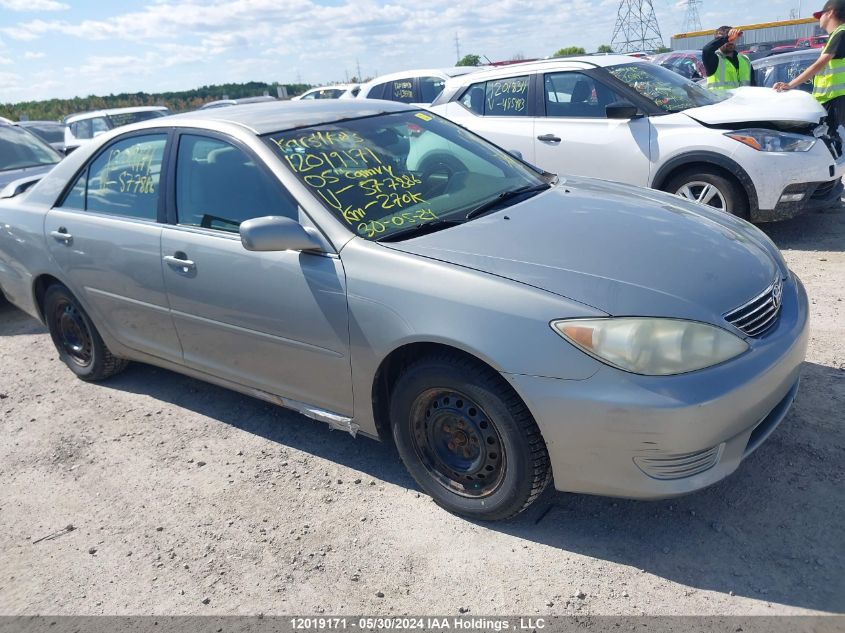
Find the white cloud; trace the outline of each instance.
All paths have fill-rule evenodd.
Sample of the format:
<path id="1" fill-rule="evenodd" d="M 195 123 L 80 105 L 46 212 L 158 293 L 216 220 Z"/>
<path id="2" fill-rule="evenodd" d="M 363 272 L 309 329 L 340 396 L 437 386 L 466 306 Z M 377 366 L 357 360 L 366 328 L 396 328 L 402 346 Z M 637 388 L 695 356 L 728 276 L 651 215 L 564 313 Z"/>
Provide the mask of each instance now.
<path id="1" fill-rule="evenodd" d="M 41 52 L 26 51 L 23 58 L 31 60 L 38 59 L 42 59 L 46 57 L 46 53 Z"/>
<path id="2" fill-rule="evenodd" d="M 0 65 L 10 65 L 14 62 L 10 59 L 5 57 L 0 57 Z"/>
<path id="3" fill-rule="evenodd" d="M 0 7 L 15 11 L 61 11 L 70 9 L 69 5 L 53 0 L 0 0 Z"/>

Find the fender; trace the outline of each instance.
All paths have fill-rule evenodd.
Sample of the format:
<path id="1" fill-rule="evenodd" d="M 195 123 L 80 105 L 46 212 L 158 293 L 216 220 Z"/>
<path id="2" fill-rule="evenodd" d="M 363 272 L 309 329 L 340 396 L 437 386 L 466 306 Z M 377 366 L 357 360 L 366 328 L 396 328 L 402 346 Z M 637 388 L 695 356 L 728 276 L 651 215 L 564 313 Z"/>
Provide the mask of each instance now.
<path id="1" fill-rule="evenodd" d="M 749 210 L 753 212 L 759 208 L 758 197 L 754 183 L 745 170 L 733 160 L 719 153 L 704 151 L 695 151 L 677 156 L 666 162 L 659 168 L 652 181 L 651 187 L 655 189 L 662 189 L 671 174 L 679 168 L 689 164 L 701 163 L 714 165 L 724 169 L 737 178 L 747 194 L 749 202 Z"/>

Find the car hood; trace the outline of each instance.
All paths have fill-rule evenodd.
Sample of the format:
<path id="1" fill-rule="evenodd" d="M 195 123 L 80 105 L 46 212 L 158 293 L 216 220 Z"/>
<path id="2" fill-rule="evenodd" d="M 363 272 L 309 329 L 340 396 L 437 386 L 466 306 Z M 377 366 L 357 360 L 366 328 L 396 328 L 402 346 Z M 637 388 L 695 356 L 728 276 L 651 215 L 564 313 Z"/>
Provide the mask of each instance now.
<path id="1" fill-rule="evenodd" d="M 722 324 L 722 315 L 750 300 L 766 289 L 778 274 L 785 274 L 775 247 L 757 228 L 737 218 L 661 192 L 585 178 L 571 178 L 544 193 L 500 211 L 445 230 L 401 242 L 383 243 L 386 247 L 490 273 L 551 292 L 616 316 L 665 316 Z"/>
<path id="2" fill-rule="evenodd" d="M 744 87 L 734 90 L 729 98 L 719 103 L 685 110 L 684 114 L 704 124 L 717 126 L 734 123 L 746 123 L 759 122 L 806 125 L 811 124 L 819 124 L 826 113 L 823 107 L 810 95 L 802 91 L 796 90 L 776 94 L 771 88 Z"/>
<path id="3" fill-rule="evenodd" d="M 1 189 L 10 183 L 23 178 L 27 178 L 31 176 L 43 175 L 50 171 L 55 165 L 42 165 L 38 166 L 0 171 L 0 189 Z"/>

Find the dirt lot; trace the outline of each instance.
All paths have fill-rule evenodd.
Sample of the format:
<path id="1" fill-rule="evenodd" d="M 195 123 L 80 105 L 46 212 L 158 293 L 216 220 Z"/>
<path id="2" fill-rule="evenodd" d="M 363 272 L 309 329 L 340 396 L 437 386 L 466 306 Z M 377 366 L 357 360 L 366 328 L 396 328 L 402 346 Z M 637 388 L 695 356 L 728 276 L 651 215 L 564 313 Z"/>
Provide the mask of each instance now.
<path id="1" fill-rule="evenodd" d="M 62 366 L 42 326 L 6 304 L 0 315 L 0 614 L 427 614 L 695 614 L 788 614 L 845 611 L 845 220 L 845 211 L 810 216 L 767 228 L 807 286 L 812 300 L 812 336 L 800 394 L 789 416 L 772 438 L 726 481 L 700 494 L 665 502 L 634 502 L 548 492 L 530 511 L 510 522 L 496 525 L 477 524 L 446 514 L 417 490 L 391 446 L 349 436 L 261 402 L 165 371 L 134 363 L 123 375 L 100 385 L 82 383 Z"/>

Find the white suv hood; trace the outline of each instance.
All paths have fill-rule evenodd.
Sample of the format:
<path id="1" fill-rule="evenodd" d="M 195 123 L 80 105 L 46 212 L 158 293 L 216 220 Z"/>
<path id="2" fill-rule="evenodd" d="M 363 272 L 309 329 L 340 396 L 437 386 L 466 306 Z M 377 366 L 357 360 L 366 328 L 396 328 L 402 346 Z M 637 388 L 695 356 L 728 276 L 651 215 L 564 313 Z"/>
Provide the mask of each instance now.
<path id="1" fill-rule="evenodd" d="M 732 91 L 731 97 L 719 103 L 685 110 L 684 114 L 706 125 L 720 125 L 734 123 L 761 122 L 819 124 L 826 113 L 824 109 L 810 94 L 797 90 L 779 93 L 770 88 L 744 87 Z"/>

